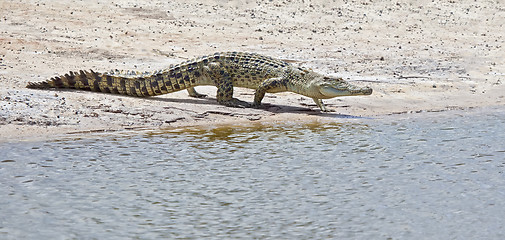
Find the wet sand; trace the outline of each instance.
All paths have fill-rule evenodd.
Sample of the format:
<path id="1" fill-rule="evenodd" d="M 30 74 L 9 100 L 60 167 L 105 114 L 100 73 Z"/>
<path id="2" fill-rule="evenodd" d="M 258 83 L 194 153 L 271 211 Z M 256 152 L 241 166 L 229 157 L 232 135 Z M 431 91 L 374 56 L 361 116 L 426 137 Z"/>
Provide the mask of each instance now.
<path id="1" fill-rule="evenodd" d="M 289 3 L 245 1 L 226 3 L 211 1 L 202 4 L 195 1 L 181 1 L 174 3 L 143 1 L 88 2 L 74 1 L 7 1 L 0 3 L 1 16 L 0 23 L 0 141 L 43 139 L 74 133 L 174 128 L 197 125 L 239 124 L 257 122 L 276 124 L 301 121 L 339 121 L 347 117 L 378 117 L 387 115 L 505 105 L 505 58 L 504 41 L 505 5 L 498 3 L 466 1 L 399 3 L 376 3 L 364 1 L 334 3 L 293 1 Z M 148 98 L 138 98 L 108 94 L 66 90 L 33 90 L 24 88 L 28 82 L 42 81 L 54 76 L 81 69 L 104 71 L 115 69 L 146 71 L 161 69 L 184 60 L 219 51 L 239 51 L 254 52 L 286 60 L 324 74 L 341 77 L 357 85 L 373 87 L 374 93 L 370 96 L 336 98 L 324 101 L 334 113 L 321 113 L 311 99 L 292 93 L 267 94 L 264 100 L 265 109 L 244 109 L 230 108 L 216 104 L 216 87 L 197 87 L 198 91 L 209 95 L 204 99 L 190 98 L 185 91 Z M 235 97 L 252 103 L 254 90 L 235 88 Z"/>

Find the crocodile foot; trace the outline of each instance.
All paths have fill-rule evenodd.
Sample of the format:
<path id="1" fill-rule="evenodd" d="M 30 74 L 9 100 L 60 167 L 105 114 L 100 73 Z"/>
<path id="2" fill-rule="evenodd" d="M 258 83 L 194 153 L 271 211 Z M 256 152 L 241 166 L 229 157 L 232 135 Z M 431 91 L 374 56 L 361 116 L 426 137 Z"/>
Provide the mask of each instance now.
<path id="1" fill-rule="evenodd" d="M 194 88 L 188 88 L 187 90 L 189 94 L 190 97 L 199 98 L 204 98 L 208 95 L 204 94 L 201 94 L 197 92 Z"/>
<path id="2" fill-rule="evenodd" d="M 336 110 L 332 109 L 328 109 L 326 108 L 320 111 L 323 113 L 329 113 L 336 112 Z"/>
<path id="3" fill-rule="evenodd" d="M 230 107 L 241 108 L 247 108 L 251 107 L 251 104 L 247 102 L 234 98 L 231 99 L 226 101 L 220 101 L 219 103 L 226 106 Z"/>
<path id="4" fill-rule="evenodd" d="M 188 96 L 195 98 L 204 98 L 208 96 L 205 94 L 195 93 L 197 94 L 190 95 Z"/>

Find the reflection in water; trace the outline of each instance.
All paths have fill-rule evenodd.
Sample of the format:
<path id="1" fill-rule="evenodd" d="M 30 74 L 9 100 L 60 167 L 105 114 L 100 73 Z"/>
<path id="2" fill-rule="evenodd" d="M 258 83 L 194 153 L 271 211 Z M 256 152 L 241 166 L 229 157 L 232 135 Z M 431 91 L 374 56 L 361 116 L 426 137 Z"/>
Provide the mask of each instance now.
<path id="1" fill-rule="evenodd" d="M 224 127 L 192 128 L 143 133 L 134 136 L 102 135 L 98 137 L 48 142 L 14 143 L 0 145 L 0 194 L 0 238 L 28 239 L 41 238 L 155 238 L 358 238 L 362 239 L 411 238 L 501 238 L 505 233 L 503 215 L 505 211 L 504 140 L 505 114 L 499 110 L 464 114 L 438 113 L 368 120 L 347 120 L 343 123 L 327 123 L 263 125 Z"/>

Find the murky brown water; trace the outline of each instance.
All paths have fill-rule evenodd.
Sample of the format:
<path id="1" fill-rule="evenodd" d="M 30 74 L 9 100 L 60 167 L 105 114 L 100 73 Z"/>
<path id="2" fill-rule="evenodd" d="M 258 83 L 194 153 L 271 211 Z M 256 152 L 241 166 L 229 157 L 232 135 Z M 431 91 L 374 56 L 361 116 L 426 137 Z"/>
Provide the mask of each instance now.
<path id="1" fill-rule="evenodd" d="M 140 239 L 211 238 L 323 239 L 327 238 L 380 239 L 499 239 L 505 237 L 505 109 L 487 109 L 464 112 L 427 113 L 371 119 L 335 119 L 335 124 L 308 124 L 277 127 L 267 126 L 201 129 L 140 133 L 134 136 L 104 135 L 82 139 L 42 142 L 0 143 L 0 239 Z"/>

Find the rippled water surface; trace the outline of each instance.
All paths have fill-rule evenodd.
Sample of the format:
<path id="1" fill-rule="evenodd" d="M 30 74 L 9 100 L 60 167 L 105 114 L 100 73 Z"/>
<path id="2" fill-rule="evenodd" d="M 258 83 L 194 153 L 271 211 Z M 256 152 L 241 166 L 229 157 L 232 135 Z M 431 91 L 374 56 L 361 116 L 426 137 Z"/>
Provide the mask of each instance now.
<path id="1" fill-rule="evenodd" d="M 505 109 L 486 109 L 467 112 L 425 113 L 375 119 L 335 119 L 335 123 L 305 124 L 286 124 L 278 127 L 257 125 L 252 127 L 195 129 L 140 133 L 133 135 L 99 135 L 78 139 L 44 142 L 0 143 L 0 239 L 141 239 L 216 238 L 322 239 L 328 238 L 379 239 L 505 239 Z"/>

